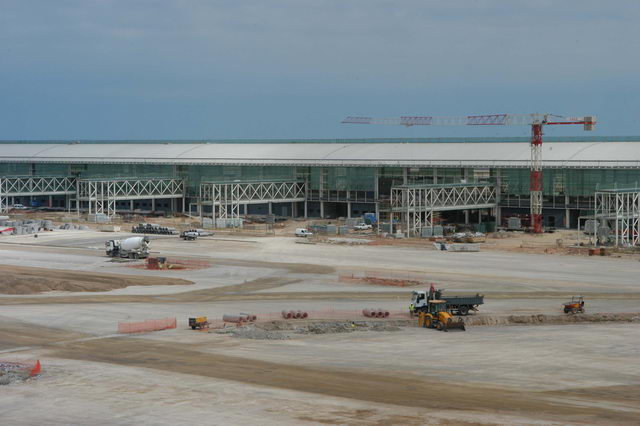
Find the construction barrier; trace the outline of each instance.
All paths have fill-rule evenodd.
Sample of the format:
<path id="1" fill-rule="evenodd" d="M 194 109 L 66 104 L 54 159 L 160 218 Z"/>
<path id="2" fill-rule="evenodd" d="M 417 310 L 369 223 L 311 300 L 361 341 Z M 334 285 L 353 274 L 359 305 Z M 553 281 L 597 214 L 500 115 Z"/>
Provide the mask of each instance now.
<path id="1" fill-rule="evenodd" d="M 135 333 L 140 333 L 170 329 L 175 329 L 177 325 L 177 320 L 175 316 L 171 318 L 167 318 L 137 322 L 131 322 L 127 323 L 123 322 L 118 322 L 118 333 L 122 334 Z"/>

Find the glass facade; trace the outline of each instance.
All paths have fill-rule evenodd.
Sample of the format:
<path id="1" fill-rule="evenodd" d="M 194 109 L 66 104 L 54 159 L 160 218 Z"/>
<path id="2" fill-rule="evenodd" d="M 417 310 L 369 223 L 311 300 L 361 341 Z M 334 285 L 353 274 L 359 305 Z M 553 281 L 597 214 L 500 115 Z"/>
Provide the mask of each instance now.
<path id="1" fill-rule="evenodd" d="M 406 183 L 413 184 L 456 183 L 464 179 L 468 181 L 492 179 L 498 174 L 495 169 L 432 168 L 372 167 L 300 167 L 278 166 L 232 166 L 121 164 L 72 164 L 50 163 L 0 163 L 0 176 L 75 176 L 81 178 L 147 177 L 166 177 L 177 176 L 187 179 L 188 195 L 193 196 L 197 194 L 200 183 L 204 181 L 226 181 L 243 180 L 247 181 L 308 180 L 310 190 L 321 192 L 326 191 L 372 193 L 378 189 L 379 196 L 384 199 L 389 193 L 392 186 Z M 543 169 L 543 194 L 547 197 L 592 197 L 597 189 L 640 187 L 640 169 Z M 501 189 L 503 194 L 525 197 L 529 194 L 529 168 L 500 169 Z"/>

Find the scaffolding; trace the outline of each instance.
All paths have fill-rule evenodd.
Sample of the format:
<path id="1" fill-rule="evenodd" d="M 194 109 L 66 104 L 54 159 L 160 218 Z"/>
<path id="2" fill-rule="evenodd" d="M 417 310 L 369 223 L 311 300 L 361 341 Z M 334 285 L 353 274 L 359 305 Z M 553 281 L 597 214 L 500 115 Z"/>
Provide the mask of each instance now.
<path id="1" fill-rule="evenodd" d="M 401 216 L 400 223 L 405 223 L 408 236 L 420 234 L 423 227 L 429 227 L 433 232 L 434 220 L 434 212 L 457 210 L 469 210 L 497 208 L 497 189 L 495 183 L 487 182 L 480 183 L 433 184 L 415 185 L 403 185 L 391 187 L 390 206 L 391 220 L 394 224 L 396 213 Z"/>
<path id="2" fill-rule="evenodd" d="M 112 218 L 116 213 L 116 202 L 123 200 L 148 199 L 168 199 L 185 198 L 185 184 L 182 179 L 170 177 L 160 178 L 153 178 L 125 178 L 103 179 L 79 179 L 77 187 L 76 207 L 79 215 L 81 202 L 88 202 L 88 214 L 104 214 Z"/>
<path id="3" fill-rule="evenodd" d="M 8 197 L 54 195 L 68 195 L 76 193 L 76 177 L 34 176 L 6 176 L 0 178 L 0 213 L 7 213 L 10 207 L 8 203 Z"/>
<path id="4" fill-rule="evenodd" d="M 636 187 L 634 188 L 620 189 L 600 190 L 595 192 L 595 205 L 594 218 L 599 229 L 608 228 L 614 233 L 615 241 L 616 246 L 636 246 L 640 244 L 640 188 Z"/>
<path id="5" fill-rule="evenodd" d="M 307 201 L 307 186 L 304 181 L 292 180 L 284 180 L 282 181 L 237 181 L 201 182 L 199 190 L 199 212 L 202 217 L 204 205 L 211 205 L 214 222 L 218 219 L 238 219 L 240 215 L 240 204 L 260 204 L 276 202 L 292 202 Z"/>

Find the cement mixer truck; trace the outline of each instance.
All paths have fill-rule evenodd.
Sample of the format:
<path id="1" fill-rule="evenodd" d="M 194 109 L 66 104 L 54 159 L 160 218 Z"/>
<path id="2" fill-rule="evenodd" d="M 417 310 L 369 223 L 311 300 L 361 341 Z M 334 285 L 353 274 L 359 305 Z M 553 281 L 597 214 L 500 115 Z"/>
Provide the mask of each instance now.
<path id="1" fill-rule="evenodd" d="M 148 257 L 149 253 L 149 238 L 145 236 L 141 237 L 131 237 L 124 240 L 109 240 L 105 242 L 106 254 L 111 257 L 117 257 L 135 259 L 143 259 Z"/>

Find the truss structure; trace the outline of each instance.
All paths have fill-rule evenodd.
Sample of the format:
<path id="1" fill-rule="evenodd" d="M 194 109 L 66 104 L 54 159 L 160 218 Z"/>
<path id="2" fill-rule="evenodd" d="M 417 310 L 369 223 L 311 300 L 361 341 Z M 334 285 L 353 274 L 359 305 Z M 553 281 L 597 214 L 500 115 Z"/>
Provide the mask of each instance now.
<path id="1" fill-rule="evenodd" d="M 200 184 L 200 194 L 199 198 L 201 215 L 202 213 L 202 205 L 211 205 L 215 224 L 215 219 L 236 219 L 240 217 L 240 204 L 261 204 L 271 202 L 292 202 L 305 201 L 307 197 L 307 186 L 304 181 L 264 181 L 204 182 Z"/>
<path id="2" fill-rule="evenodd" d="M 408 235 L 419 235 L 423 227 L 429 227 L 433 229 L 433 222 L 434 212 L 442 211 L 493 208 L 497 206 L 497 189 L 494 183 L 462 183 L 456 184 L 406 185 L 392 187 L 390 202 L 392 223 L 395 219 L 395 215 L 399 213 L 401 223 L 405 223 Z"/>
<path id="3" fill-rule="evenodd" d="M 624 189 L 602 190 L 595 192 L 595 219 L 600 223 L 599 227 L 608 227 L 614 234 L 616 246 L 635 246 L 640 245 L 640 188 Z"/>
<path id="4" fill-rule="evenodd" d="M 114 216 L 116 212 L 116 201 L 140 199 L 156 199 L 183 198 L 185 194 L 185 185 L 182 179 L 168 177 L 166 178 L 136 178 L 94 179 L 78 180 L 77 191 L 77 208 L 79 212 L 81 202 L 88 202 L 89 213 L 104 214 L 110 217 Z"/>
<path id="5" fill-rule="evenodd" d="M 76 178 L 72 177 L 23 176 L 11 176 L 9 177 L 0 177 L 0 213 L 6 213 L 9 209 L 7 197 L 12 196 L 31 196 L 76 194 Z"/>

